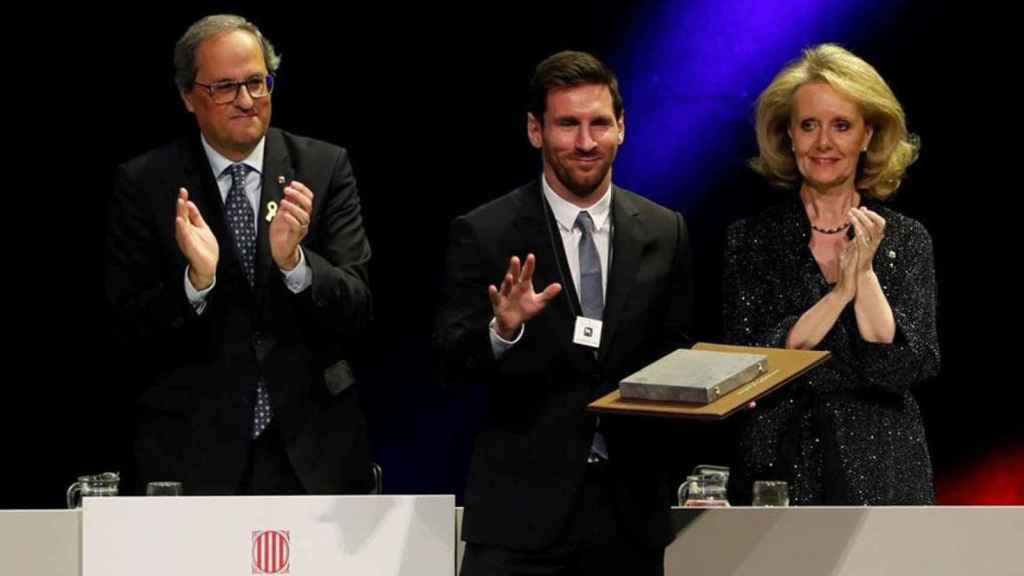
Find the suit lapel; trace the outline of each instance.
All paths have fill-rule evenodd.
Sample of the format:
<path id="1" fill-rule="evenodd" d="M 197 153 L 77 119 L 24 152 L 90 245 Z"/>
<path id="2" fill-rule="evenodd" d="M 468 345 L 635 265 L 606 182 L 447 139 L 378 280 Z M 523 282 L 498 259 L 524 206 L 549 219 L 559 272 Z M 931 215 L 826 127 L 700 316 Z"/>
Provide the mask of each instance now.
<path id="1" fill-rule="evenodd" d="M 573 323 L 577 314 L 576 309 L 570 302 L 578 302 L 577 294 L 568 265 L 560 233 L 548 206 L 544 201 L 539 180 L 528 186 L 520 197 L 520 209 L 515 224 L 523 242 L 524 253 L 519 256 L 524 259 L 527 253 L 533 253 L 537 261 L 533 279 L 534 289 L 539 292 L 552 283 L 562 284 L 562 292 L 548 306 L 544 313 L 547 317 L 547 326 L 551 327 L 553 340 L 562 346 L 571 345 Z"/>
<path id="2" fill-rule="evenodd" d="M 182 160 L 185 180 L 184 187 L 189 191 L 189 199 L 194 203 L 216 238 L 220 249 L 220 261 L 218 265 L 218 276 L 236 276 L 241 282 L 245 282 L 238 250 L 232 234 L 225 222 L 223 200 L 214 174 L 202 145 L 198 132 L 186 140 L 182 147 Z"/>
<path id="3" fill-rule="evenodd" d="M 185 179 L 183 186 L 187 189 L 190 199 L 197 207 L 200 213 L 211 229 L 219 242 L 232 239 L 224 223 L 223 210 L 223 204 L 215 178 L 206 155 L 200 144 L 199 135 L 189 139 L 182 147 L 182 154 Z"/>
<path id="4" fill-rule="evenodd" d="M 606 303 L 603 318 L 602 340 L 600 355 L 602 359 L 606 356 L 621 321 L 622 314 L 639 267 L 647 237 L 639 211 L 633 201 L 624 190 L 615 187 L 613 192 L 611 212 L 613 227 L 611 264 L 608 278 Z"/>
<path id="5" fill-rule="evenodd" d="M 280 183 L 281 178 L 286 183 L 294 179 L 294 170 L 283 138 L 278 130 L 271 128 L 266 135 L 260 201 L 258 206 L 257 229 L 257 243 L 255 287 L 257 294 L 261 294 L 266 285 L 268 275 L 276 266 L 273 261 L 270 249 L 269 232 L 270 224 L 267 218 L 269 211 L 268 206 L 272 202 L 279 207 L 283 194 L 284 184 Z"/>

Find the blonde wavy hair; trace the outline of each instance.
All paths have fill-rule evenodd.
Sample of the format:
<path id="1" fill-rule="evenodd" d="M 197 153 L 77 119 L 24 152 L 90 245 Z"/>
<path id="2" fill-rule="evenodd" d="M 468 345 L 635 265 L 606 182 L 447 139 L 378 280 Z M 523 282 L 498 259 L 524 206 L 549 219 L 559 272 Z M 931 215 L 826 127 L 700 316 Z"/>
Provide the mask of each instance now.
<path id="1" fill-rule="evenodd" d="M 870 197 L 884 199 L 892 195 L 899 186 L 908 166 L 917 159 L 920 146 L 918 136 L 908 133 L 904 110 L 888 85 L 871 65 L 845 49 L 835 44 L 822 44 L 804 50 L 802 57 L 787 64 L 759 96 L 756 105 L 756 131 L 759 155 L 750 161 L 750 166 L 776 186 L 792 186 L 803 180 L 798 170 L 787 131 L 790 123 L 792 97 L 798 88 L 807 83 L 824 82 L 858 104 L 865 121 L 874 131 L 867 149 L 860 160 L 855 187 Z"/>

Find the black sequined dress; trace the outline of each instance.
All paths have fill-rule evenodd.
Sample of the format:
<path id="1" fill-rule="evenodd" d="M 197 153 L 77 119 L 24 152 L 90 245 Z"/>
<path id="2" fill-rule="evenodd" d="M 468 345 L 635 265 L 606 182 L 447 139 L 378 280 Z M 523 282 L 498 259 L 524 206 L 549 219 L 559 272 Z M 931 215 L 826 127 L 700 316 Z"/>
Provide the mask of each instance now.
<path id="1" fill-rule="evenodd" d="M 885 345 L 865 342 L 858 333 L 852 302 L 816 349 L 832 351 L 831 360 L 759 402 L 757 408 L 738 417 L 737 453 L 730 482 L 730 499 L 737 503 L 749 502 L 752 481 L 776 479 L 788 481 L 791 503 L 801 505 L 825 504 L 872 505 L 934 503 L 932 470 L 919 408 L 910 389 L 939 372 L 939 351 L 935 320 L 936 294 L 931 238 L 921 224 L 866 198 L 863 204 L 886 219 L 885 236 L 875 256 L 874 269 L 896 319 L 895 342 Z M 801 202 L 791 201 L 729 227 L 726 239 L 723 296 L 726 341 L 744 345 L 784 347 L 788 332 L 800 316 L 831 290 L 808 247 L 811 229 Z"/>

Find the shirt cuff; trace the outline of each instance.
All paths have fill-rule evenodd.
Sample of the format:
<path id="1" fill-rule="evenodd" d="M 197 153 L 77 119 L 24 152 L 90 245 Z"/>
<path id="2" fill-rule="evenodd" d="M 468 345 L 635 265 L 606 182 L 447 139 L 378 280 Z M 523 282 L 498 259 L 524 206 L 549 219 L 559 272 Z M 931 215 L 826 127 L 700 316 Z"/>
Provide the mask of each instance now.
<path id="1" fill-rule="evenodd" d="M 521 325 L 518 332 L 512 340 L 506 340 L 497 333 L 496 324 L 496 319 L 493 317 L 489 324 L 489 334 L 492 351 L 496 359 L 498 359 L 513 346 L 520 341 L 525 331 L 525 324 Z"/>
<path id="2" fill-rule="evenodd" d="M 184 277 L 184 286 L 186 295 L 196 314 L 199 315 L 203 313 L 207 304 L 206 297 L 216 284 L 216 278 L 215 276 L 210 286 L 202 290 L 197 290 L 192 284 L 189 277 L 190 266 L 186 266 Z"/>
<path id="3" fill-rule="evenodd" d="M 284 277 L 284 281 L 288 289 L 293 293 L 298 294 L 312 285 L 312 271 L 304 256 L 304 251 L 299 246 L 300 260 L 296 267 L 289 271 L 280 270 Z"/>

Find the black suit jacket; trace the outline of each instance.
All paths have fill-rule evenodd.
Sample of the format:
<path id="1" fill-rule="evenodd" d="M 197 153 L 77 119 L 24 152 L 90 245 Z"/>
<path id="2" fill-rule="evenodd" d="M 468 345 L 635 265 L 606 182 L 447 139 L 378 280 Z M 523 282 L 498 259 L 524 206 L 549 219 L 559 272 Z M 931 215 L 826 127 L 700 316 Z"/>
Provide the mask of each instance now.
<path id="1" fill-rule="evenodd" d="M 571 343 L 578 299 L 570 274 L 557 225 L 544 200 L 539 182 L 534 182 L 456 219 L 452 225 L 443 302 L 435 330 L 435 344 L 446 380 L 485 385 L 488 391 L 483 426 L 476 439 L 464 501 L 466 509 L 463 537 L 470 541 L 522 549 L 542 549 L 562 536 L 582 485 L 596 418 L 584 409 L 589 402 L 614 389 L 620 379 L 670 351 L 690 344 L 686 334 L 690 322 L 691 280 L 687 231 L 682 216 L 616 186 L 612 198 L 612 254 L 601 344 L 596 358 L 591 349 Z M 608 447 L 618 512 L 626 528 L 644 545 L 663 545 L 669 541 L 668 508 L 672 500 L 664 466 L 664 424 L 638 418 L 602 417 L 602 428 Z M 540 290 L 552 282 L 563 283 L 563 293 L 538 316 L 527 323 L 522 339 L 498 360 L 493 357 L 487 328 L 492 315 L 486 286 L 500 283 L 512 254 L 525 258 L 528 253 L 536 254 L 535 289 Z"/>
<path id="2" fill-rule="evenodd" d="M 250 288 L 244 276 L 233 236 L 224 221 L 221 195 L 197 133 L 120 165 L 111 206 L 107 256 L 107 295 L 117 316 L 121 343 L 129 361 L 138 365 L 138 412 L 135 450 L 139 480 L 180 479 L 191 494 L 232 493 L 238 489 L 250 441 L 256 381 L 261 378 L 268 386 L 272 405 L 290 460 L 305 488 L 312 493 L 365 492 L 369 489 L 369 447 L 348 361 L 371 316 L 371 297 L 368 285 L 369 244 L 362 228 L 359 199 L 347 152 L 339 147 L 270 128 L 266 136 L 258 228 L 255 288 Z M 269 252 L 267 203 L 283 196 L 280 178 L 304 182 L 315 193 L 312 220 L 302 247 L 312 273 L 312 286 L 297 295 L 288 290 Z M 174 239 L 175 203 L 179 188 L 184 186 L 218 239 L 220 251 L 216 282 L 202 314 L 196 314 L 184 291 L 185 259 Z"/>

